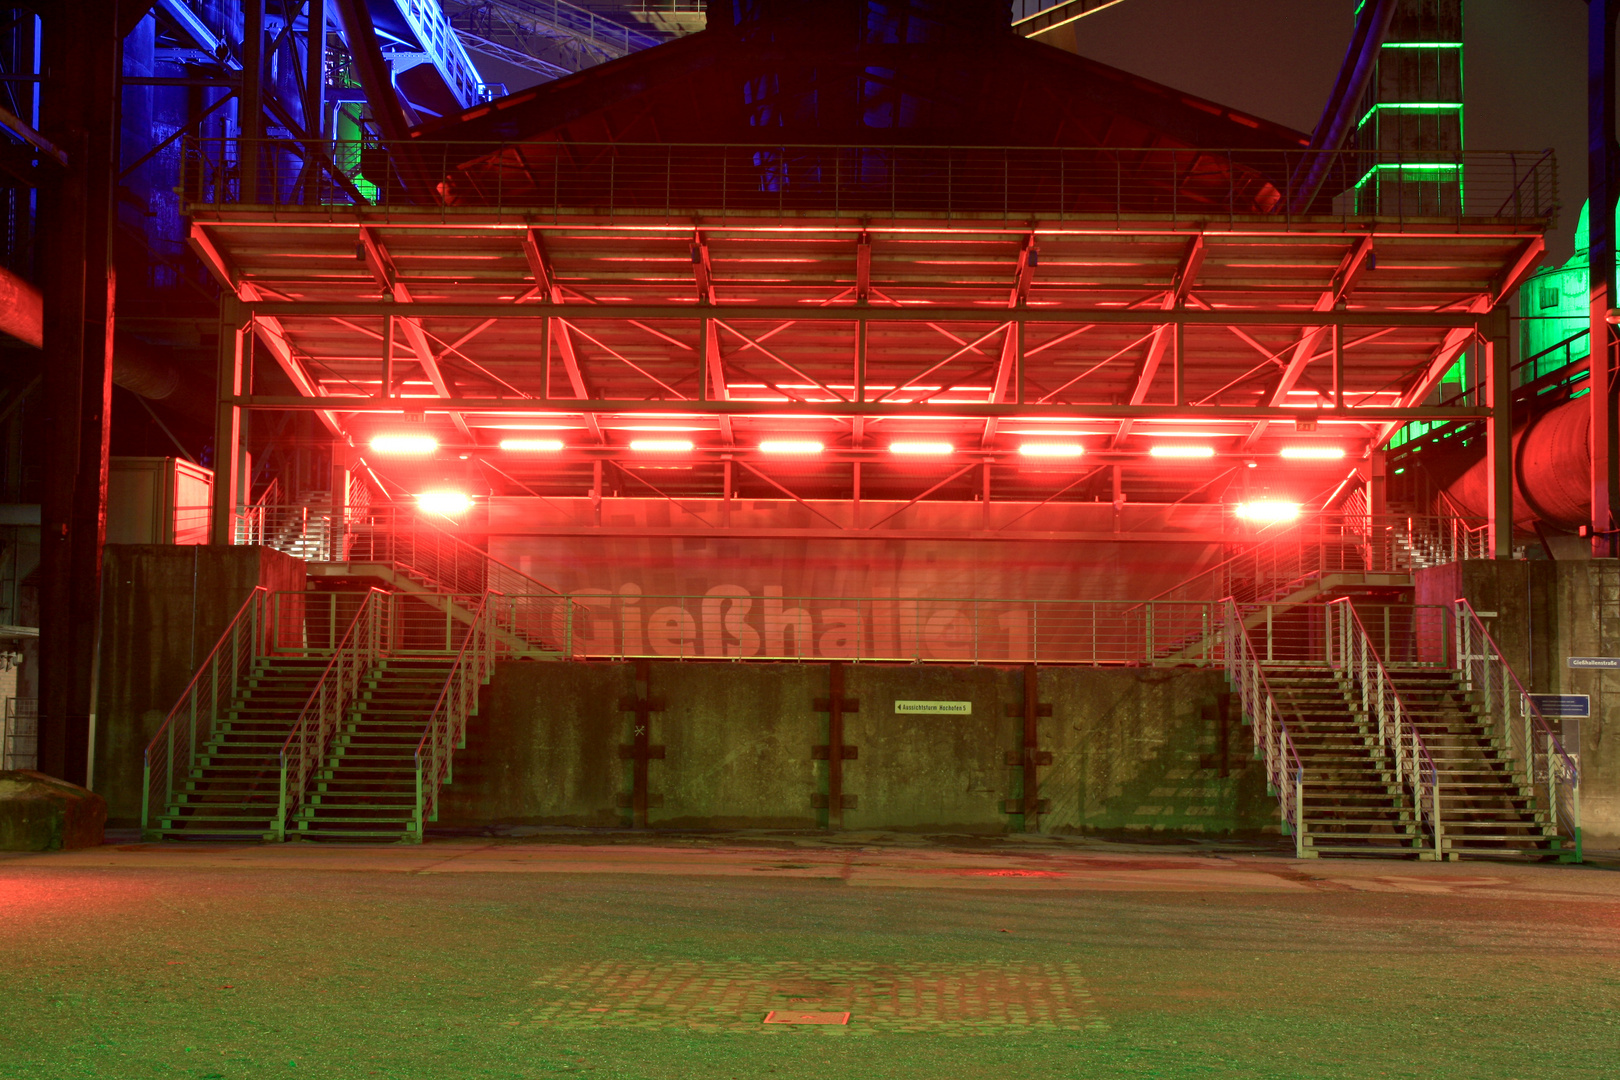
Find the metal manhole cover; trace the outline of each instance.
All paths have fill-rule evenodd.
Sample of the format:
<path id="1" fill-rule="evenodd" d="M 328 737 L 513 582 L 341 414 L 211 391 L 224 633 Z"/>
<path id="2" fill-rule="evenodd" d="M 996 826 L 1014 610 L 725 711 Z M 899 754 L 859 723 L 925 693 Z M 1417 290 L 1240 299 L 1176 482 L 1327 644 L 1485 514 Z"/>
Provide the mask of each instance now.
<path id="1" fill-rule="evenodd" d="M 765 1016 L 764 1023 L 769 1024 L 845 1025 L 849 1023 L 851 1012 L 809 1012 L 773 1010 Z"/>

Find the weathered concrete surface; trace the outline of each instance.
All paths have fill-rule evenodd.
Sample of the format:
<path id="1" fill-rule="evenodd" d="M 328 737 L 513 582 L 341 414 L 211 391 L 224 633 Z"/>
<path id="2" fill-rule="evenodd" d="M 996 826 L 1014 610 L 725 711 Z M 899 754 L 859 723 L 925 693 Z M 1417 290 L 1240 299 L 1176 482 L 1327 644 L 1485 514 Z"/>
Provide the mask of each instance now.
<path id="1" fill-rule="evenodd" d="M 135 825 L 141 809 L 142 752 L 252 590 L 261 585 L 273 591 L 305 589 L 304 562 L 265 547 L 174 545 L 108 545 L 105 550 L 103 634 L 92 787 L 107 799 L 109 822 L 114 828 Z"/>
<path id="2" fill-rule="evenodd" d="M 516 662 L 503 662 L 481 694 L 479 712 L 468 721 L 467 746 L 455 755 L 453 783 L 442 791 L 438 824 L 451 827 L 475 827 L 496 824 L 536 824 L 611 827 L 621 823 L 615 797 L 623 788 L 617 747 L 623 740 L 624 719 L 617 700 L 633 687 L 629 665 Z"/>
<path id="3" fill-rule="evenodd" d="M 107 818 L 107 803 L 102 797 L 86 789 L 33 770 L 0 771 L 0 851 L 49 851 L 99 846 L 102 842 Z"/>
<path id="4" fill-rule="evenodd" d="M 1053 804 L 1038 825 L 1044 833 L 1155 831 L 1202 834 L 1249 833 L 1275 828 L 1275 802 L 1268 797 L 1240 716 L 1220 712 L 1225 679 L 1217 672 L 1193 669 L 1109 669 L 1041 668 L 1038 693 L 1054 714 L 1039 720 L 1039 749 L 1053 752 L 1054 764 L 1041 770 L 1041 795 Z M 843 767 L 843 792 L 856 798 L 844 815 L 845 828 L 996 833 L 1023 826 L 1005 803 L 1021 795 L 1022 771 L 1006 759 L 1021 748 L 1022 728 L 1022 669 L 1001 667 L 845 664 L 843 693 L 860 704 L 845 716 L 845 743 L 859 750 Z M 828 821 L 811 796 L 827 793 L 827 762 L 813 759 L 811 748 L 828 742 L 828 717 L 813 704 L 830 693 L 827 664 L 663 663 L 648 664 L 649 692 L 666 706 L 651 716 L 649 738 L 665 755 L 649 762 L 650 825 L 655 828 L 817 828 Z M 629 824 L 632 765 L 618 749 L 634 742 L 635 715 L 619 707 L 636 689 L 635 665 L 510 662 L 498 666 L 441 802 L 440 826 L 544 825 L 615 826 Z M 896 714 L 896 700 L 971 702 L 971 715 Z"/>
<path id="5" fill-rule="evenodd" d="M 1583 837 L 1589 842 L 1608 843 L 1620 837 L 1620 749 L 1606 736 L 1609 731 L 1620 732 L 1620 672 L 1570 669 L 1569 656 L 1620 656 L 1620 559 L 1571 561 L 1472 561 L 1420 571 L 1414 576 L 1418 603 L 1449 603 L 1461 595 L 1478 610 L 1498 612 L 1487 623 L 1502 652 L 1531 693 L 1589 694 L 1591 718 L 1558 720 L 1567 749 L 1579 756 Z"/>
<path id="6" fill-rule="evenodd" d="M 1228 688 L 1222 672 L 1196 669 L 1152 669 L 1140 670 L 1055 668 L 1040 672 L 1040 700 L 1053 702 L 1053 719 L 1040 721 L 1043 737 L 1049 731 L 1055 766 L 1042 772 L 1042 795 L 1052 800 L 1051 812 L 1041 820 L 1041 831 L 1101 833 L 1148 831 L 1195 834 L 1251 833 L 1276 829 L 1277 803 L 1266 794 L 1263 768 L 1254 761 L 1251 729 L 1244 726 L 1237 702 L 1225 700 Z"/>

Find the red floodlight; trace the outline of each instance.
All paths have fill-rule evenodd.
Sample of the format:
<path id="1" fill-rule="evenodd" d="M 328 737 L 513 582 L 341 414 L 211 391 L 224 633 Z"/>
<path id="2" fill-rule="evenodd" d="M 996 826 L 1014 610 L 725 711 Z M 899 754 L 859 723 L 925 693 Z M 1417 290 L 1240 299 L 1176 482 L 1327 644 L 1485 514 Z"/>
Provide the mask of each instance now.
<path id="1" fill-rule="evenodd" d="M 384 434 L 372 438 L 369 444 L 372 450 L 380 454 L 399 455 L 425 455 L 434 453 L 439 445 L 438 440 L 429 435 L 411 434 Z"/>
<path id="2" fill-rule="evenodd" d="M 1300 517 L 1301 507 L 1298 503 L 1279 500 L 1255 500 L 1236 506 L 1236 512 L 1239 517 L 1252 522 L 1261 523 L 1272 523 L 1292 521 Z"/>
<path id="3" fill-rule="evenodd" d="M 421 493 L 417 497 L 418 506 L 422 511 L 452 517 L 466 512 L 472 505 L 472 498 L 462 491 L 448 490 L 441 490 Z"/>

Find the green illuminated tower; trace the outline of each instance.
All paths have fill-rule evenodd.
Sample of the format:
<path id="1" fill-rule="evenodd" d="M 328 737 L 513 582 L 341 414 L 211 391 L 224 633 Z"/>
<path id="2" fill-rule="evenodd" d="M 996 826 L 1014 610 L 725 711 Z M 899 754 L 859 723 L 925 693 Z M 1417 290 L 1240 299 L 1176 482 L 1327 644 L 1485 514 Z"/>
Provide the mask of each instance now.
<path id="1" fill-rule="evenodd" d="M 1454 216 L 1463 212 L 1463 85 L 1462 0 L 1400 0 L 1359 108 L 1360 118 L 1350 148 L 1365 152 L 1356 187 L 1357 211 L 1406 216 Z"/>

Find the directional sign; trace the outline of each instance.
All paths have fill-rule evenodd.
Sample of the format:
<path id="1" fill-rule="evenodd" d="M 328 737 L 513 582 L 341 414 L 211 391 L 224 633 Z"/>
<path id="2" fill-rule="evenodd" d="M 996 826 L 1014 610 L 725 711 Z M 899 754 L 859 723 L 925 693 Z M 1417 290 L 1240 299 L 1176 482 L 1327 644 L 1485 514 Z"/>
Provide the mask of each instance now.
<path id="1" fill-rule="evenodd" d="M 1539 694 L 1531 694 L 1531 699 L 1544 717 L 1569 717 L 1584 718 L 1590 716 L 1590 699 L 1587 695 Z"/>
<path id="2" fill-rule="evenodd" d="M 940 701 L 896 700 L 894 708 L 896 714 L 936 714 L 971 715 L 972 710 L 971 701 Z"/>
<path id="3" fill-rule="evenodd" d="M 1609 669 L 1620 670 L 1620 657 L 1578 657 L 1572 656 L 1567 658 L 1568 667 L 1574 669 Z"/>

